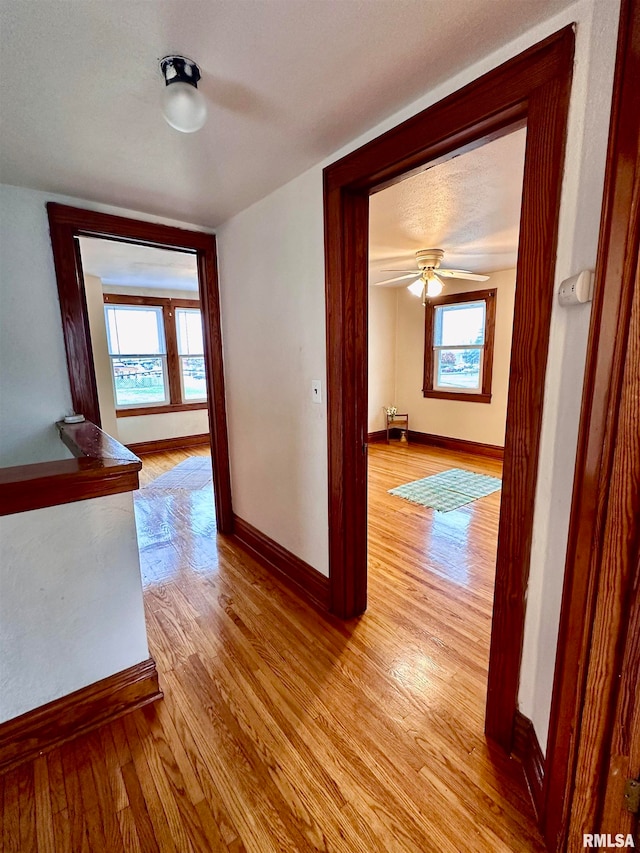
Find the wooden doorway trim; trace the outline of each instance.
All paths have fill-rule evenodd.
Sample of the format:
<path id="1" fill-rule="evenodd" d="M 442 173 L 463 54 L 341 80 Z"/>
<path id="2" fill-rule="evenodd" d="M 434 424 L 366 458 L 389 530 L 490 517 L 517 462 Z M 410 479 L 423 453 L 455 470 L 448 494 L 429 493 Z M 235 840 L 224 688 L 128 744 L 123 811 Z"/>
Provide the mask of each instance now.
<path id="1" fill-rule="evenodd" d="M 640 0 L 622 0 L 602 216 L 575 475 L 548 746 L 545 785 L 544 832 L 550 850 L 582 849 L 582 833 L 632 831 L 632 815 L 622 813 L 622 788 L 625 778 L 640 771 L 632 762 L 633 719 L 640 719 L 638 684 L 640 669 L 640 646 L 632 624 L 638 632 L 640 569 L 640 449 L 638 400 L 640 396 L 640 283 L 639 278 L 640 214 Z"/>
<path id="2" fill-rule="evenodd" d="M 569 26 L 326 168 L 324 172 L 324 206 L 326 285 L 330 583 L 332 612 L 346 619 L 363 613 L 367 602 L 367 364 L 368 198 L 371 193 L 526 124 L 527 135 L 503 482 L 485 732 L 507 750 L 511 750 L 524 628 L 525 596 L 529 567 L 543 395 L 554 281 L 554 263 L 540 265 L 540 258 L 555 259 L 561 183 L 574 49 L 574 28 Z"/>
<path id="3" fill-rule="evenodd" d="M 192 251 L 197 257 L 200 298 L 203 317 L 209 420 L 217 528 L 220 533 L 233 533 L 233 523 L 227 429 L 216 246 L 214 235 L 52 203 L 47 204 L 52 247 L 57 280 L 72 400 L 75 411 L 83 413 L 87 419 L 101 427 L 101 422 L 78 236 L 98 237 L 167 249 Z"/>

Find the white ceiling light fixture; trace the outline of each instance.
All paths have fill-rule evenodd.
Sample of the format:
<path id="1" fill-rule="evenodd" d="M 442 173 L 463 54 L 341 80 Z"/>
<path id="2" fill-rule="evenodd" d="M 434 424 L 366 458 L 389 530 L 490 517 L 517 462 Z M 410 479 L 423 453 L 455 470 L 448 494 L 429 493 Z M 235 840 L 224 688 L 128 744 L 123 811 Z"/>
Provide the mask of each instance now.
<path id="1" fill-rule="evenodd" d="M 430 269 L 425 269 L 417 280 L 413 283 L 409 285 L 407 289 L 414 295 L 422 298 L 424 304 L 427 297 L 433 298 L 439 295 L 443 289 L 443 283 L 439 277 Z"/>
<path id="2" fill-rule="evenodd" d="M 443 291 L 443 281 L 431 270 L 429 270 L 426 275 L 426 295 L 430 297 L 436 297 Z"/>
<path id="3" fill-rule="evenodd" d="M 418 297 L 422 296 L 424 292 L 424 283 L 421 277 L 407 287 L 407 289 L 414 295 Z"/>
<path id="4" fill-rule="evenodd" d="M 185 57 L 176 55 L 169 55 L 160 60 L 160 65 L 166 85 L 163 97 L 163 114 L 168 124 L 175 129 L 184 133 L 192 133 L 202 128 L 207 118 L 207 108 L 205 98 L 196 86 L 201 76 L 198 66 L 194 61 Z"/>

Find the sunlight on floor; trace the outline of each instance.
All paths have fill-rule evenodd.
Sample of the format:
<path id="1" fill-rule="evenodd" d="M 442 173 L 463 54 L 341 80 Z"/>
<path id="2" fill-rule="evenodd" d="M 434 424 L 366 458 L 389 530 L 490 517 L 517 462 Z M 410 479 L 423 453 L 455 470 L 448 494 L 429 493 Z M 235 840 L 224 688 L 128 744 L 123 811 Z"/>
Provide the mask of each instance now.
<path id="1" fill-rule="evenodd" d="M 147 586 L 177 577 L 183 572 L 189 570 L 200 573 L 216 573 L 218 569 L 218 556 L 213 489 L 210 479 L 204 486 L 200 480 L 174 478 L 172 482 L 164 479 L 180 466 L 176 466 L 136 492 L 134 498 L 136 521 L 143 585 Z M 180 486 L 164 485 L 175 481 L 182 482 Z"/>

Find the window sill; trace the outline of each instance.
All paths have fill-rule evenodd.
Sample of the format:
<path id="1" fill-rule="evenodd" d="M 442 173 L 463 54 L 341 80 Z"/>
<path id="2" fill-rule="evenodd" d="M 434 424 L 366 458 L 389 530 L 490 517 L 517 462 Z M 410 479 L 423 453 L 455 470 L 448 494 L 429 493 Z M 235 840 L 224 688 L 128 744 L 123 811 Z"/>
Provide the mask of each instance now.
<path id="1" fill-rule="evenodd" d="M 461 392 L 453 392 L 437 390 L 423 390 L 423 396 L 426 398 L 460 401 L 466 402 L 485 403 L 487 404 L 491 402 L 492 395 L 483 393 L 478 394 Z"/>
<path id="2" fill-rule="evenodd" d="M 208 405 L 206 401 L 204 402 L 160 405 L 156 406 L 139 407 L 116 410 L 116 418 L 138 416 L 143 416 L 167 413 L 207 409 Z"/>

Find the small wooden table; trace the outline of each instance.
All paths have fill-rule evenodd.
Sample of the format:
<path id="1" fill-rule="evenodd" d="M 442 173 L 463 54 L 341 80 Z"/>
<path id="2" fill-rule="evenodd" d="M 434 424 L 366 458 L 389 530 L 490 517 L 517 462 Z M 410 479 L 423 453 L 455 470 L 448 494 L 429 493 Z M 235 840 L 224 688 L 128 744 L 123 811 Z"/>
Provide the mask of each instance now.
<path id="1" fill-rule="evenodd" d="M 408 442 L 409 426 L 409 418 L 407 413 L 398 413 L 394 415 L 390 415 L 385 412 L 386 420 L 386 442 L 390 443 L 390 430 L 397 429 L 401 430 L 401 436 L 399 440 Z"/>

